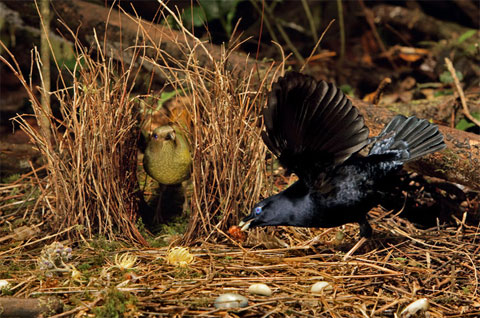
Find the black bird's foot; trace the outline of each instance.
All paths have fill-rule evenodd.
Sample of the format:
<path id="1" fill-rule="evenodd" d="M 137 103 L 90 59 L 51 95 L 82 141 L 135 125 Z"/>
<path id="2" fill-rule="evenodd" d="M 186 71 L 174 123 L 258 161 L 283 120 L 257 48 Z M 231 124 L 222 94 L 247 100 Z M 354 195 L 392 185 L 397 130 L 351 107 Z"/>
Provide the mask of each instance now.
<path id="1" fill-rule="evenodd" d="M 361 237 L 370 238 L 372 235 L 372 229 L 370 225 L 366 219 L 365 221 L 361 222 L 359 222 L 360 228 L 360 235 Z"/>

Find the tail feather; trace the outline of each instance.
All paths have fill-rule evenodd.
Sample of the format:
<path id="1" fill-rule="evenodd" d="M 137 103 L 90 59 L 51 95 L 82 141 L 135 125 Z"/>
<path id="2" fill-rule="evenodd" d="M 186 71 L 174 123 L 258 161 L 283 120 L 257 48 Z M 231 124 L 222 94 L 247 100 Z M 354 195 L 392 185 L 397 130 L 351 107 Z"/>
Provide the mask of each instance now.
<path id="1" fill-rule="evenodd" d="M 443 141 L 443 136 L 441 135 L 435 135 L 435 136 L 421 144 L 411 149 L 410 154 L 410 160 L 412 160 L 425 155 L 444 149 L 446 146 Z"/>
<path id="2" fill-rule="evenodd" d="M 439 131 L 437 126 L 424 119 L 419 119 L 413 116 L 407 118 L 402 115 L 396 115 L 384 129 L 377 138 L 378 139 L 372 148 L 369 154 L 377 154 L 396 153 L 399 161 L 403 162 L 410 161 L 434 152 L 444 149 L 446 146 L 443 139 L 443 135 Z"/>
<path id="3" fill-rule="evenodd" d="M 412 137 L 410 141 L 410 146 L 412 147 L 416 147 L 422 143 L 426 140 L 435 136 L 440 136 L 442 135 L 438 134 L 438 130 L 435 126 L 434 128 L 436 129 L 424 129 L 419 133 Z"/>

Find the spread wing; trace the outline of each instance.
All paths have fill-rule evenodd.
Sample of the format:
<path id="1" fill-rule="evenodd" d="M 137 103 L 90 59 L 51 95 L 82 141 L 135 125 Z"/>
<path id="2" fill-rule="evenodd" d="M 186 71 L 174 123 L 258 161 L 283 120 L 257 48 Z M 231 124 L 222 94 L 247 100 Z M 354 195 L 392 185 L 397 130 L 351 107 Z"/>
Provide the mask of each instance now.
<path id="1" fill-rule="evenodd" d="M 342 163 L 365 146 L 367 142 L 369 132 L 362 117 L 357 110 L 340 90 L 333 85 L 296 72 L 290 72 L 276 82 L 269 93 L 267 105 L 263 112 L 265 129 L 262 133 L 262 138 L 269 149 L 278 157 L 281 164 L 288 170 L 295 173 L 309 186 L 317 184 L 322 175 Z"/>

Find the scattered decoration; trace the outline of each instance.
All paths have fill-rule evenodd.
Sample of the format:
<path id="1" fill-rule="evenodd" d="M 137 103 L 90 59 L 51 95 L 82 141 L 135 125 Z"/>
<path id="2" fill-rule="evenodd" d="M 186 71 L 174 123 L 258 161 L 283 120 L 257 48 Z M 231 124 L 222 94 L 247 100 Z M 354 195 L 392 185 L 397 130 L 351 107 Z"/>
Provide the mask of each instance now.
<path id="1" fill-rule="evenodd" d="M 226 293 L 217 297 L 215 300 L 214 306 L 218 309 L 238 308 L 242 308 L 247 306 L 248 304 L 248 300 L 246 297 L 233 293 Z"/>
<path id="2" fill-rule="evenodd" d="M 331 284 L 325 281 L 319 281 L 321 282 L 316 282 L 316 283 L 312 285 L 311 290 L 312 293 L 328 293 L 333 291 L 333 288 Z"/>
<path id="3" fill-rule="evenodd" d="M 254 294 L 266 296 L 270 296 L 272 295 L 272 291 L 266 284 L 260 283 L 256 283 L 258 284 L 253 284 L 249 286 L 248 291 L 249 293 Z"/>
<path id="4" fill-rule="evenodd" d="M 234 225 L 229 228 L 228 232 L 230 235 L 235 241 L 242 242 L 246 240 L 246 234 L 244 231 L 243 232 L 239 226 Z"/>
<path id="5" fill-rule="evenodd" d="M 70 265 L 71 269 L 71 277 L 72 281 L 74 281 L 80 283 L 82 282 L 82 276 L 81 272 L 76 269 L 73 265 Z"/>
<path id="6" fill-rule="evenodd" d="M 71 259 L 71 255 L 72 249 L 63 245 L 63 244 L 58 242 L 54 242 L 47 246 L 42 249 L 41 254 L 37 261 L 38 266 L 40 270 L 44 271 L 47 277 L 51 277 L 54 272 L 70 272 L 74 267 L 67 263 Z"/>
<path id="7" fill-rule="evenodd" d="M 132 271 L 125 273 L 124 278 L 129 281 L 134 283 L 138 282 L 140 277 L 137 275 Z"/>
<path id="8" fill-rule="evenodd" d="M 126 270 L 133 269 L 135 264 L 137 260 L 137 257 L 127 252 L 119 256 L 119 254 L 116 254 L 114 258 L 114 266 L 121 270 Z"/>
<path id="9" fill-rule="evenodd" d="M 422 298 L 413 302 L 403 309 L 400 315 L 403 317 L 408 318 L 413 316 L 420 312 L 428 310 L 429 306 L 429 302 L 427 298 Z"/>
<path id="10" fill-rule="evenodd" d="M 187 265 L 192 263 L 194 259 L 193 255 L 189 252 L 187 248 L 183 247 L 174 247 L 167 252 L 167 256 L 166 259 L 168 264 L 174 265 L 182 267 L 186 267 Z"/>
<path id="11" fill-rule="evenodd" d="M 0 293 L 3 290 L 8 290 L 10 287 L 10 283 L 6 280 L 0 280 Z"/>

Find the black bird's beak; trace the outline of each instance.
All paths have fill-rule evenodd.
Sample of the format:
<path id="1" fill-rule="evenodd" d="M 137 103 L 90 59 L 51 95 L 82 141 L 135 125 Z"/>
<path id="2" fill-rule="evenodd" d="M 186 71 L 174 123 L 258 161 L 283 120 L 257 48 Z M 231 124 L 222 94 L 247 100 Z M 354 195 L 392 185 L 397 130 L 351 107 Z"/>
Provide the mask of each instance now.
<path id="1" fill-rule="evenodd" d="M 244 218 L 238 225 L 241 229 L 241 231 L 245 231 L 249 229 L 251 223 L 254 219 L 255 217 L 253 213 L 251 213 L 251 214 Z"/>

